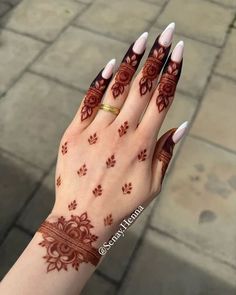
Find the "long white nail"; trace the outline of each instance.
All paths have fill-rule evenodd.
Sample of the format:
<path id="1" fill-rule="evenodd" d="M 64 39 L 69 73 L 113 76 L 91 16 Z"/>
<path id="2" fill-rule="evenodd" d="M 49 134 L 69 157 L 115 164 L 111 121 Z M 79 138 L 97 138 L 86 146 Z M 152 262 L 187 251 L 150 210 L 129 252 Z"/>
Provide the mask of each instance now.
<path id="1" fill-rule="evenodd" d="M 135 42 L 133 46 L 133 51 L 138 54 L 142 54 L 144 51 L 145 50 L 148 36 L 148 32 L 144 32 Z"/>
<path id="2" fill-rule="evenodd" d="M 185 121 L 185 122 L 181 124 L 175 132 L 172 137 L 172 139 L 175 144 L 177 143 L 182 139 L 186 132 L 188 125 L 188 121 Z"/>
<path id="3" fill-rule="evenodd" d="M 180 62 L 181 61 L 183 57 L 184 47 L 184 43 L 185 42 L 181 41 L 180 42 L 179 41 L 173 50 L 171 57 L 171 60 L 176 62 Z"/>
<path id="4" fill-rule="evenodd" d="M 175 23 L 173 22 L 169 24 L 161 34 L 159 38 L 159 43 L 164 46 L 166 46 L 166 47 L 170 45 L 172 41 L 175 28 Z"/>
<path id="5" fill-rule="evenodd" d="M 116 61 L 116 59 L 111 59 L 106 65 L 104 69 L 103 68 L 102 77 L 105 79 L 109 79 L 113 73 L 113 71 Z"/>

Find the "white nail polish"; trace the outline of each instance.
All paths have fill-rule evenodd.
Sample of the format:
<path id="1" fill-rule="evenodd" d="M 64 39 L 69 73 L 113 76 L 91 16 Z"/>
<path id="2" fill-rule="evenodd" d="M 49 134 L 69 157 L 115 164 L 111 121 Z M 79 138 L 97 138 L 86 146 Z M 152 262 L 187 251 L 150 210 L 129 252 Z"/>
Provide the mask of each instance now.
<path id="1" fill-rule="evenodd" d="M 172 139 L 175 144 L 177 143 L 182 139 L 186 132 L 188 125 L 188 121 L 185 121 L 185 122 L 181 124 L 175 132 L 172 137 Z"/>
<path id="2" fill-rule="evenodd" d="M 181 41 L 180 42 L 179 41 L 173 50 L 171 57 L 171 60 L 176 62 L 180 62 L 181 61 L 183 57 L 184 47 L 184 43 L 185 42 Z"/>
<path id="3" fill-rule="evenodd" d="M 116 59 L 111 59 L 106 65 L 104 69 L 103 68 L 102 76 L 103 78 L 108 79 L 110 78 L 113 72 L 114 67 L 116 62 Z"/>
<path id="4" fill-rule="evenodd" d="M 170 45 L 172 41 L 175 28 L 175 23 L 173 22 L 169 24 L 161 34 L 159 38 L 159 43 L 164 46 L 166 46 L 166 47 Z"/>
<path id="5" fill-rule="evenodd" d="M 133 46 L 133 51 L 138 54 L 142 54 L 144 51 L 145 50 L 148 36 L 148 32 L 144 32 L 135 42 Z"/>

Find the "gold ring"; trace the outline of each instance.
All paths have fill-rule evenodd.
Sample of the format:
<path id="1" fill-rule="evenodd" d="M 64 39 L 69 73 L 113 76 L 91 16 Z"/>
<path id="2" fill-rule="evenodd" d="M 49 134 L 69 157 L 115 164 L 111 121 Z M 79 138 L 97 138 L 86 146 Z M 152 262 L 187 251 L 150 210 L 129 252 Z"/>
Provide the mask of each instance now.
<path id="1" fill-rule="evenodd" d="M 110 112 L 114 114 L 114 115 L 118 115 L 120 111 L 120 109 L 112 106 L 108 104 L 102 103 L 101 103 L 99 107 L 99 109 L 103 109 L 102 110 Z"/>

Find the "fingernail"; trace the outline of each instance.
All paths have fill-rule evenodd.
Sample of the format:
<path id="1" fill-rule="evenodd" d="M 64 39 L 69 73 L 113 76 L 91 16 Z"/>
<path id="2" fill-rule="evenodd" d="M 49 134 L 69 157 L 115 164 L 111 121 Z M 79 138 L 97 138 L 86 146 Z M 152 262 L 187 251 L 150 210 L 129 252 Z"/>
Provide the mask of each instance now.
<path id="1" fill-rule="evenodd" d="M 183 57 L 184 47 L 184 43 L 185 42 L 181 41 L 180 42 L 179 41 L 173 50 L 171 57 L 171 60 L 176 62 L 180 62 L 181 61 Z"/>
<path id="2" fill-rule="evenodd" d="M 102 77 L 105 79 L 109 79 L 113 73 L 113 71 L 116 61 L 116 59 L 111 59 L 106 65 L 104 69 L 103 68 Z"/>
<path id="3" fill-rule="evenodd" d="M 138 54 L 142 54 L 146 48 L 146 45 L 148 36 L 148 32 L 144 32 L 135 42 L 133 46 L 133 51 Z"/>
<path id="4" fill-rule="evenodd" d="M 186 132 L 188 125 L 188 121 L 186 121 L 180 125 L 175 132 L 172 137 L 172 139 L 175 144 L 179 142 L 182 139 Z"/>
<path id="5" fill-rule="evenodd" d="M 161 34 L 159 38 L 159 43 L 164 46 L 166 46 L 166 47 L 170 45 L 172 41 L 175 28 L 175 23 L 173 22 L 169 24 L 166 28 Z"/>

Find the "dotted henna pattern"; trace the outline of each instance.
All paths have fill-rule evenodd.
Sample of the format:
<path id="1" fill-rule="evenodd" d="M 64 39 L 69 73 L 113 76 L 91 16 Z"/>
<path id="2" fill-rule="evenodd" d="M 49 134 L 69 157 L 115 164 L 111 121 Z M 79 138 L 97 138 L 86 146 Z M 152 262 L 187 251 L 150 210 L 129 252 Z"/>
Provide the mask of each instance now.
<path id="1" fill-rule="evenodd" d="M 97 197 L 102 195 L 103 190 L 101 185 L 98 185 L 93 191 L 94 196 Z"/>
<path id="2" fill-rule="evenodd" d="M 126 134 L 129 127 L 128 122 L 129 121 L 125 121 L 120 127 L 118 130 L 119 136 L 121 137 L 125 134 Z"/>
<path id="3" fill-rule="evenodd" d="M 130 181 L 129 183 L 125 183 L 122 187 L 122 190 L 123 194 L 131 194 L 132 188 L 132 184 Z"/>
<path id="4" fill-rule="evenodd" d="M 104 224 L 105 226 L 109 226 L 113 224 L 113 221 L 112 214 L 110 214 L 105 218 L 104 219 Z"/>

